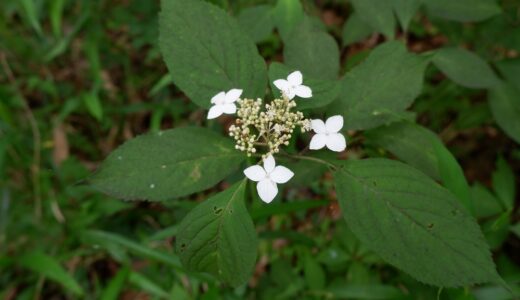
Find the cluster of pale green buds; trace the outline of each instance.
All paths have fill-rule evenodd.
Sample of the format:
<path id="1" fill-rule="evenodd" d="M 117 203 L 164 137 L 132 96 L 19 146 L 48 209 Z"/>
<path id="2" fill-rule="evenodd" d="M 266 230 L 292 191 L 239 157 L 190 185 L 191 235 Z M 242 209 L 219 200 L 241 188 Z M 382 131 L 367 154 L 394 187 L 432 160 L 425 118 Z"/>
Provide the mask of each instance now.
<path id="1" fill-rule="evenodd" d="M 232 89 L 227 92 L 220 92 L 211 99 L 212 106 L 208 113 L 208 119 L 213 119 L 223 114 L 237 114 L 238 117 L 229 129 L 229 135 L 234 138 L 236 143 L 235 148 L 246 153 L 250 156 L 257 153 L 260 146 L 267 149 L 262 155 L 263 167 L 256 165 L 248 168 L 243 172 L 250 180 L 257 181 L 257 190 L 260 197 L 265 203 L 270 203 L 278 193 L 277 184 L 285 183 L 293 177 L 294 173 L 285 167 L 275 165 L 274 155 L 280 151 L 280 147 L 288 145 L 297 126 L 303 133 L 312 130 L 316 133 L 311 140 L 309 149 L 316 150 L 326 147 L 333 151 L 340 152 L 346 149 L 346 142 L 344 137 L 340 132 L 343 126 L 343 117 L 338 115 L 328 118 L 325 122 L 319 119 L 313 120 L 306 119 L 301 111 L 293 111 L 298 105 L 293 99 L 297 96 L 301 98 L 312 98 L 312 90 L 307 86 L 303 85 L 303 77 L 300 71 L 295 71 L 285 79 L 274 80 L 273 84 L 281 91 L 282 97 L 264 104 L 262 99 L 241 99 L 242 89 Z"/>
<path id="2" fill-rule="evenodd" d="M 263 154 L 263 158 L 279 152 L 281 146 L 287 146 L 296 127 L 300 127 L 303 133 L 311 129 L 311 120 L 305 119 L 304 114 L 298 111 L 294 112 L 292 110 L 296 105 L 295 101 L 289 99 L 284 93 L 281 99 L 275 99 L 271 102 L 265 104 L 265 110 L 261 111 L 262 103 L 262 99 L 241 99 L 237 101 L 239 108 L 237 112 L 238 117 L 233 125 L 229 129 L 229 135 L 235 139 L 236 143 L 236 149 L 247 152 L 248 157 L 257 152 L 257 147 L 266 147 L 267 151 Z"/>

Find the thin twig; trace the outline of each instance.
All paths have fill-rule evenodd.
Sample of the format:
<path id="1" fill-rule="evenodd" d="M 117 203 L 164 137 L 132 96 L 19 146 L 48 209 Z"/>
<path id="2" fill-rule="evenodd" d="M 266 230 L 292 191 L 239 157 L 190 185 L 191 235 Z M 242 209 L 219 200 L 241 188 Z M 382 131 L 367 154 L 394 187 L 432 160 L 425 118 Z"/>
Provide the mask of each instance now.
<path id="1" fill-rule="evenodd" d="M 281 153 L 280 155 L 295 159 L 312 161 L 318 163 L 323 164 L 327 166 L 333 170 L 337 170 L 337 166 L 325 160 L 314 157 L 299 155 L 285 154 Z"/>
<path id="2" fill-rule="evenodd" d="M 42 213 L 42 206 L 40 192 L 40 183 L 39 179 L 41 159 L 41 136 L 36 119 L 26 99 L 20 89 L 17 81 L 11 69 L 4 53 L 0 51 L 0 61 L 7 77 L 10 83 L 14 88 L 23 105 L 25 115 L 31 127 L 33 142 L 33 161 L 31 167 L 35 205 L 34 211 L 36 220 L 40 220 Z"/>

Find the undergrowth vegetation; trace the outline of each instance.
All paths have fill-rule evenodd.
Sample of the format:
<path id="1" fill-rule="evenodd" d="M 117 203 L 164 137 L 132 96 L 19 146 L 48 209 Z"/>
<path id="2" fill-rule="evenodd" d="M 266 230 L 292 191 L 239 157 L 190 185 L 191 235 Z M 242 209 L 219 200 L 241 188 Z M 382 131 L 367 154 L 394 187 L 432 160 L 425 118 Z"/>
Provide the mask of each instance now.
<path id="1" fill-rule="evenodd" d="M 0 299 L 515 299 L 520 293 L 520 221 L 518 210 L 520 148 L 520 3 L 516 0 L 155 0 L 21 0 L 0 2 Z"/>

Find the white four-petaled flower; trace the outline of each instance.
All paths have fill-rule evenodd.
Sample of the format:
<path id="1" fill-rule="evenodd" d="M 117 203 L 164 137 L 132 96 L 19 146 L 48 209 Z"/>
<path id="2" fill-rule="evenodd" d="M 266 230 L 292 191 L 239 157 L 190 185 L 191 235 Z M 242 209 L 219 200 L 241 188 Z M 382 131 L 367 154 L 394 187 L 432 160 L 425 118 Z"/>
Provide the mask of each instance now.
<path id="1" fill-rule="evenodd" d="M 295 175 L 292 171 L 283 166 L 276 166 L 275 161 L 272 155 L 270 155 L 264 159 L 263 167 L 257 165 L 249 167 L 243 171 L 246 177 L 253 181 L 258 182 L 257 187 L 257 191 L 262 201 L 269 203 L 274 199 L 278 192 L 277 184 L 282 184 L 287 182 Z"/>
<path id="2" fill-rule="evenodd" d="M 329 117 L 325 123 L 321 120 L 317 119 L 311 121 L 311 126 L 314 132 L 316 133 L 311 140 L 310 145 L 310 150 L 316 150 L 321 149 L 326 146 L 330 150 L 338 152 L 345 150 L 346 146 L 346 141 L 344 136 L 339 132 L 343 126 L 343 117 L 339 115 Z"/>
<path id="3" fill-rule="evenodd" d="M 287 80 L 283 79 L 274 80 L 273 84 L 280 90 L 290 99 L 292 99 L 296 96 L 303 98 L 308 98 L 312 97 L 312 90 L 307 86 L 303 85 L 303 77 L 301 71 L 296 71 L 288 75 Z"/>
<path id="4" fill-rule="evenodd" d="M 223 91 L 214 96 L 211 100 L 211 102 L 213 105 L 209 110 L 207 118 L 209 119 L 213 119 L 218 117 L 224 113 L 227 114 L 235 114 L 237 109 L 235 103 L 240 97 L 243 91 L 240 89 L 231 89 L 226 93 Z"/>

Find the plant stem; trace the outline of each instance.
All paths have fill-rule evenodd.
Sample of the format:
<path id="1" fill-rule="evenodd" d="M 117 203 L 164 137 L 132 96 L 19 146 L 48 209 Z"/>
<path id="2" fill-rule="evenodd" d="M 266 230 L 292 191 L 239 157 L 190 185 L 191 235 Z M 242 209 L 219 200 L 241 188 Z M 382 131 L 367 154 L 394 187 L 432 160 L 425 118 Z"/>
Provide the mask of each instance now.
<path id="1" fill-rule="evenodd" d="M 295 159 L 313 161 L 322 164 L 323 164 L 327 166 L 333 170 L 337 170 L 337 166 L 329 162 L 328 161 L 313 157 L 301 155 L 282 154 L 280 155 Z"/>

